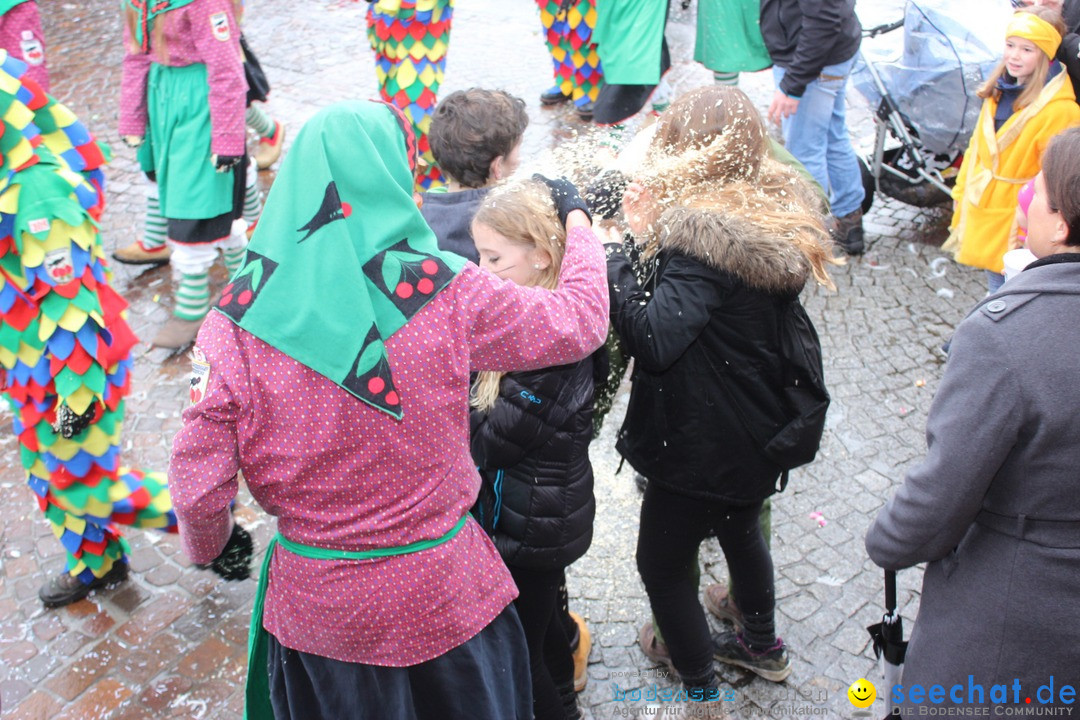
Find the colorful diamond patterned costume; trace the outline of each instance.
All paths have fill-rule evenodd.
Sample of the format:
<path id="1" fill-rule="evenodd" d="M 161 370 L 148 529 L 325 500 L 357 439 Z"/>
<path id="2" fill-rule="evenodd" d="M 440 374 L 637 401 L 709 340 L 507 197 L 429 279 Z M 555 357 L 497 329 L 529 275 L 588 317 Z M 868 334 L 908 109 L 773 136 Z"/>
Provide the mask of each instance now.
<path id="1" fill-rule="evenodd" d="M 596 0 L 537 0 L 547 45 L 552 58 L 555 82 L 564 95 L 570 98 L 578 108 L 597 99 L 603 80 L 603 73 L 596 45 L 592 40 L 592 33 L 596 23 Z"/>
<path id="2" fill-rule="evenodd" d="M 454 0 L 380 0 L 372 3 L 367 16 L 368 37 L 375 54 L 375 68 L 382 98 L 400 109 L 413 125 L 421 155 L 427 166 L 417 175 L 416 186 L 420 191 L 444 185 L 443 175 L 436 165 L 428 143 L 428 133 L 440 86 L 443 81 L 453 12 Z"/>
<path id="3" fill-rule="evenodd" d="M 28 482 L 55 534 L 67 552 L 67 571 L 87 585 L 104 576 L 129 549 L 117 526 L 123 524 L 175 532 L 176 522 L 164 475 L 124 468 L 119 465 L 119 438 L 132 365 L 130 350 L 137 340 L 125 321 L 126 302 L 112 289 L 96 224 L 104 206 L 104 150 L 75 116 L 26 76 L 26 65 L 0 49 L 0 153 L 0 386 L 15 416 L 14 425 Z"/>

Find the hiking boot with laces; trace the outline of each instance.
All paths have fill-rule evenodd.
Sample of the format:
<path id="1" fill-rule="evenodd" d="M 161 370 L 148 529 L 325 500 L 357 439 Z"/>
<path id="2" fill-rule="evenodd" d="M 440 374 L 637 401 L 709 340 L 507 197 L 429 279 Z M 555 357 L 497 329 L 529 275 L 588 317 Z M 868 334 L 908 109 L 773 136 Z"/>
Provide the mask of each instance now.
<path id="1" fill-rule="evenodd" d="M 642 626 L 639 635 L 639 645 L 645 657 L 655 664 L 666 666 L 674 678 L 679 677 L 673 665 L 667 645 L 656 638 L 653 622 L 648 622 Z"/>
<path id="2" fill-rule="evenodd" d="M 760 652 L 753 651 L 746 644 L 741 633 L 733 631 L 727 631 L 714 636 L 714 656 L 720 662 L 745 668 L 772 682 L 781 682 L 791 674 L 792 668 L 782 639 L 777 638 L 775 644 L 767 650 Z"/>
<path id="3" fill-rule="evenodd" d="M 46 608 L 56 608 L 63 607 L 83 599 L 92 591 L 120 583 L 127 579 L 129 567 L 127 561 L 115 561 L 111 569 L 102 577 L 93 579 L 88 585 L 64 570 L 50 579 L 39 589 L 39 598 Z"/>
<path id="4" fill-rule="evenodd" d="M 707 586 L 704 592 L 704 605 L 714 616 L 723 621 L 732 623 L 737 631 L 743 628 L 743 617 L 730 594 L 729 588 L 725 585 L 717 583 Z"/>

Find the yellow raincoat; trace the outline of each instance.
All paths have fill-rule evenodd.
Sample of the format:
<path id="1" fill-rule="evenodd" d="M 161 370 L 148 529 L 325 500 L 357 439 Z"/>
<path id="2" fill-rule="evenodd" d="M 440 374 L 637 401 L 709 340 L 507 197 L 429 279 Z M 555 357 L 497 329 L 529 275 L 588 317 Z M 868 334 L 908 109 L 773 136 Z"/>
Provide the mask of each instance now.
<path id="1" fill-rule="evenodd" d="M 1014 113 L 995 134 L 993 122 L 998 103 L 990 97 L 984 101 L 978 122 L 963 160 L 952 195 L 958 204 L 950 225 L 950 236 L 943 249 L 954 251 L 956 262 L 999 273 L 1004 269 L 1002 257 L 1017 234 L 1016 213 L 1020 188 L 1040 171 L 1042 154 L 1050 139 L 1062 130 L 1080 124 L 1080 112 L 1068 74 L 1063 69 L 1045 85 L 1035 103 Z"/>

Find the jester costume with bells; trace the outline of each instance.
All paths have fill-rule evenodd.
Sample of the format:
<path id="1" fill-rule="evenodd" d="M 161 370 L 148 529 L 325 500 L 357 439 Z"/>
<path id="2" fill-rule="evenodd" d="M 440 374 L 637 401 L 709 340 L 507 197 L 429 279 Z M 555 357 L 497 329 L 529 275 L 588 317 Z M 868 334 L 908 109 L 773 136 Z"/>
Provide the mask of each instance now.
<path id="1" fill-rule="evenodd" d="M 428 133 L 440 86 L 443 81 L 452 19 L 454 0 L 378 0 L 370 5 L 367 19 L 368 37 L 375 54 L 375 67 L 381 97 L 401 110 L 413 125 L 422 159 L 426 166 L 417 176 L 416 184 L 418 192 L 445 184 L 442 174 L 436 165 L 428 143 Z"/>
<path id="2" fill-rule="evenodd" d="M 571 99 L 579 110 L 588 107 L 597 99 L 603 79 L 600 59 L 592 35 L 597 16 L 596 0 L 537 0 L 546 41 L 553 63 L 555 85 L 540 96 L 543 103 L 550 104 Z"/>
<path id="3" fill-rule="evenodd" d="M 0 364 L 4 395 L 11 407 L 28 483 L 67 555 L 67 572 L 49 581 L 39 593 L 46 606 L 58 606 L 81 599 L 92 589 L 126 578 L 128 544 L 119 534 L 118 523 L 175 532 L 176 521 L 163 475 L 119 467 L 119 437 L 130 376 L 132 347 L 137 341 L 125 320 L 126 303 L 111 287 L 96 223 L 103 208 L 103 151 L 79 120 L 26 76 L 26 65 L 0 50 L 0 105 L 3 109 L 0 148 L 3 163 L 0 184 Z"/>

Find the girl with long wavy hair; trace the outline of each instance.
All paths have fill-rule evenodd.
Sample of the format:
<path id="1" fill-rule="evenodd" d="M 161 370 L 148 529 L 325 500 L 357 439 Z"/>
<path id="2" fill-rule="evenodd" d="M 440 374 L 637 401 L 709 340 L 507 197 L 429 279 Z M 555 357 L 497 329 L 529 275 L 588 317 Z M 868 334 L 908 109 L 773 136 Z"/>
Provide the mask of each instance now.
<path id="1" fill-rule="evenodd" d="M 680 676 L 692 700 L 717 700 L 714 659 L 748 668 L 766 679 L 779 682 L 792 672 L 786 646 L 776 634 L 773 565 L 758 519 L 763 503 L 774 491 L 782 471 L 755 442 L 725 388 L 725 383 L 754 383 L 779 395 L 782 387 L 779 318 L 811 279 L 832 288 L 826 267 L 833 261 L 818 198 L 796 171 L 771 159 L 762 119 L 745 94 L 728 86 L 700 88 L 680 98 L 660 118 L 647 161 L 624 195 L 624 210 L 634 238 L 655 261 L 655 271 L 646 283 L 638 283 L 622 245 L 611 243 L 608 265 L 612 323 L 634 361 L 631 396 L 616 448 L 648 480 L 642 505 L 636 561 L 656 620 L 663 628 L 667 656 L 657 654 L 651 623 L 642 629 L 642 647 L 648 658 L 667 662 Z M 739 628 L 712 639 L 697 593 L 696 557 L 702 540 L 717 536 L 739 596 Z"/>

